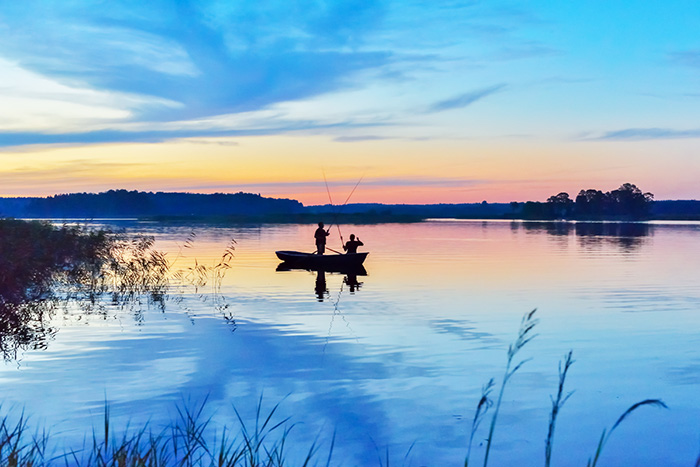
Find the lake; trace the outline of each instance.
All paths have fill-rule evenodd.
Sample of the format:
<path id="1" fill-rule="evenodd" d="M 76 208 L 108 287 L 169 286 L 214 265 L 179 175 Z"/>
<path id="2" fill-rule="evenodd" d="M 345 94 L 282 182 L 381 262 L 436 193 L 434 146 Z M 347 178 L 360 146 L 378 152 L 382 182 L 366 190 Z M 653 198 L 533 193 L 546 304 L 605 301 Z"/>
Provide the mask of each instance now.
<path id="1" fill-rule="evenodd" d="M 23 350 L 0 366 L 0 390 L 5 414 L 25 410 L 31 427 L 47 427 L 59 448 L 80 443 L 93 427 L 99 431 L 106 399 L 117 431 L 126 424 L 164 426 L 177 415 L 176 405 L 196 406 L 206 399 L 204 414 L 212 419 L 211 432 L 225 425 L 238 432 L 237 409 L 245 423 L 253 423 L 259 398 L 264 415 L 279 403 L 275 421 L 290 417 L 289 458 L 302 458 L 316 438 L 320 446 L 319 465 L 324 465 L 334 431 L 333 465 L 388 465 L 463 465 L 473 417 L 484 385 L 495 377 L 494 399 L 505 370 L 508 346 L 516 338 L 523 315 L 536 307 L 536 337 L 517 354 L 516 361 L 527 360 L 506 385 L 488 465 L 543 465 L 551 396 L 557 393 L 559 363 L 570 349 L 575 360 L 566 380 L 565 392 L 574 391 L 558 417 L 551 465 L 562 466 L 585 465 L 601 436 L 630 405 L 649 398 L 662 399 L 669 408 L 641 407 L 616 428 L 602 454 L 600 465 L 694 466 L 700 449 L 700 223 L 557 223 L 437 220 L 423 223 L 341 226 L 345 240 L 353 232 L 366 244 L 366 275 L 320 274 L 302 270 L 278 271 L 274 250 L 312 251 L 314 225 L 287 224 L 244 226 L 177 225 L 128 221 L 94 222 L 156 237 L 156 244 L 188 281 L 174 284 L 161 303 L 138 297 L 126 304 L 111 304 L 107 298 L 91 307 L 72 302 L 52 312 L 48 337 L 33 349 Z M 233 237 L 236 251 L 224 278 L 193 285 L 196 265 L 215 265 Z M 481 466 L 491 410 L 476 435 L 470 463 Z M 340 249 L 338 230 L 333 227 L 329 247 Z"/>

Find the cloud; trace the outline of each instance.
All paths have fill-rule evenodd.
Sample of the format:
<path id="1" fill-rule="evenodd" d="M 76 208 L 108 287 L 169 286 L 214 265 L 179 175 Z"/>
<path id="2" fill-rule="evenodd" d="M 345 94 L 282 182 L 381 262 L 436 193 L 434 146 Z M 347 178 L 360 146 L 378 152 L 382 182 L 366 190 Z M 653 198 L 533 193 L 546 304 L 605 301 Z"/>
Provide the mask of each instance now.
<path id="1" fill-rule="evenodd" d="M 426 113 L 438 112 L 466 107 L 483 98 L 498 92 L 506 87 L 506 84 L 502 83 L 463 94 L 444 100 L 436 102 L 428 107 Z"/>
<path id="2" fill-rule="evenodd" d="M 67 82 L 105 91 L 141 95 L 181 103 L 181 108 L 152 107 L 139 109 L 141 120 L 176 120 L 258 109 L 274 103 L 317 95 L 345 86 L 355 73 L 368 69 L 381 67 L 393 61 L 391 52 L 379 50 L 363 51 L 359 46 L 366 34 L 373 30 L 383 15 L 380 2 L 353 0 L 338 1 L 321 8 L 310 0 L 293 3 L 280 2 L 275 6 L 250 2 L 224 2 L 198 1 L 130 3 L 128 8 L 121 3 L 91 8 L 89 3 L 68 1 L 56 3 L 43 16 L 32 13 L 37 9 L 46 10 L 45 4 L 30 1 L 4 16 L 3 39 L 0 54 L 17 62 L 26 69 Z"/>
<path id="3" fill-rule="evenodd" d="M 359 135 L 355 136 L 343 136 L 334 138 L 334 141 L 339 142 L 355 142 L 372 141 L 392 139 L 393 138 L 374 135 Z"/>
<path id="4" fill-rule="evenodd" d="M 43 192 L 47 186 L 74 186 L 99 185 L 94 178 L 95 173 L 114 174 L 128 168 L 132 171 L 136 165 L 132 163 L 104 162 L 79 159 L 81 160 L 70 160 L 41 167 L 24 166 L 8 171 L 0 172 L 0 184 L 6 192 L 11 191 L 22 191 L 29 190 L 35 192 Z"/>
<path id="5" fill-rule="evenodd" d="M 481 185 L 492 183 L 492 180 L 478 179 L 436 178 L 422 178 L 418 177 L 396 178 L 385 177 L 387 178 L 362 179 L 359 185 L 367 187 L 460 187 Z M 270 189 L 280 192 L 302 189 L 320 189 L 325 190 L 327 184 L 322 180 L 306 180 L 293 182 L 245 183 L 219 184 L 200 184 L 176 188 L 182 190 L 202 190 L 206 191 L 219 190 L 229 191 L 238 190 L 264 191 Z M 358 179 L 345 179 L 341 180 L 332 180 L 327 182 L 332 190 L 343 188 L 353 189 L 358 183 Z"/>
<path id="6" fill-rule="evenodd" d="M 669 54 L 671 60 L 682 65 L 700 69 L 700 48 L 695 50 L 691 50 L 673 53 Z"/>
<path id="7" fill-rule="evenodd" d="M 12 148 L 27 145 L 48 145 L 91 144 L 130 142 L 153 143 L 182 139 L 275 135 L 287 133 L 310 131 L 323 132 L 335 128 L 351 129 L 382 126 L 382 123 L 369 123 L 350 121 L 334 121 L 326 122 L 310 120 L 286 120 L 282 118 L 274 118 L 267 122 L 263 122 L 252 119 L 245 125 L 236 126 L 232 121 L 175 122 L 159 125 L 122 125 L 120 129 L 109 129 L 84 132 L 52 133 L 17 132 L 0 132 L 0 147 Z M 230 141 L 216 144 L 231 144 Z M 201 139 L 195 142 L 202 143 Z"/>
<path id="8" fill-rule="evenodd" d="M 374 126 L 369 135 L 344 136 L 334 133 L 340 143 L 386 138 L 377 127 L 405 123 L 406 117 L 465 107 L 506 87 L 501 84 L 461 94 L 456 73 L 497 62 L 553 53 L 545 46 L 515 34 L 524 27 L 540 21 L 525 9 L 496 7 L 472 0 L 397 3 L 389 0 L 367 0 L 236 2 L 213 0 L 155 0 L 147 2 L 104 2 L 96 0 L 65 0 L 49 4 L 39 0 L 4 5 L 0 29 L 0 72 L 4 61 L 12 66 L 16 77 L 7 90 L 0 73 L 0 107 L 16 109 L 14 114 L 0 118 L 0 147 L 34 144 L 86 144 L 127 141 L 158 142 L 170 139 L 273 134 L 293 131 Z M 269 122 L 247 125 L 219 118 L 283 108 L 293 109 Z M 312 116 L 303 111 L 326 98 L 328 103 L 336 98 L 337 106 L 319 105 Z M 436 89 L 451 97 L 434 103 Z M 428 24 L 418 35 L 415 28 Z M 34 81 L 22 87 L 28 76 Z"/>
<path id="9" fill-rule="evenodd" d="M 560 50 L 554 48 L 543 44 L 535 43 L 524 43 L 513 46 L 505 47 L 501 49 L 496 53 L 490 57 L 492 60 L 501 61 L 519 60 L 537 57 L 563 54 Z"/>
<path id="10" fill-rule="evenodd" d="M 599 136 L 587 139 L 590 141 L 626 141 L 645 140 L 668 139 L 695 138 L 700 138 L 700 129 L 680 130 L 661 128 L 630 128 L 626 129 L 607 132 Z"/>

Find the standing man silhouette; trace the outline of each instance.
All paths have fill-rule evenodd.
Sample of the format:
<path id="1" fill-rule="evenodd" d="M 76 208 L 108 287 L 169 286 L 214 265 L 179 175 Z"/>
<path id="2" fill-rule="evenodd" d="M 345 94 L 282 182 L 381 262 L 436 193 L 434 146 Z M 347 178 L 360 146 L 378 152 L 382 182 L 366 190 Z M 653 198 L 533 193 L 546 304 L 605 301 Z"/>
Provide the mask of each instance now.
<path id="1" fill-rule="evenodd" d="M 318 226 L 314 234 L 314 236 L 318 255 L 323 255 L 325 251 L 326 237 L 330 235 L 329 230 L 331 229 L 325 230 L 324 227 L 324 223 L 319 221 Z"/>

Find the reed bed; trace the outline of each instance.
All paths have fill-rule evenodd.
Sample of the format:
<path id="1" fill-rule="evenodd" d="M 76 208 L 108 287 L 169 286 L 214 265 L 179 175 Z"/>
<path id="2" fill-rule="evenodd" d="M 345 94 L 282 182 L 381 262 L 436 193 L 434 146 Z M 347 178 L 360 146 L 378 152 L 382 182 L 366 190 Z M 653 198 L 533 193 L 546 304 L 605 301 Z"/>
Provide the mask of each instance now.
<path id="1" fill-rule="evenodd" d="M 0 352 L 5 360 L 15 360 L 21 351 L 46 347 L 57 331 L 50 322 L 57 311 L 71 309 L 84 316 L 95 314 L 103 315 L 115 307 L 132 311 L 136 320 L 143 319 L 140 310 L 142 303 L 154 305 L 164 311 L 167 297 L 173 291 L 184 292 L 190 290 L 197 293 L 207 285 L 211 286 L 203 296 L 235 326 L 235 321 L 227 311 L 228 306 L 223 296 L 219 293 L 223 279 L 233 260 L 236 242 L 232 238 L 220 258 L 211 265 L 200 264 L 194 258 L 194 265 L 180 265 L 182 254 L 171 260 L 167 255 L 155 248 L 155 239 L 151 236 L 137 235 L 131 236 L 121 232 L 91 229 L 75 225 L 57 226 L 47 222 L 0 219 Z M 192 248 L 196 235 L 193 231 L 181 247 L 181 251 Z"/>
<path id="2" fill-rule="evenodd" d="M 265 414 L 262 409 L 263 401 L 261 396 L 253 424 L 248 426 L 238 414 L 239 431 L 234 437 L 226 426 L 222 427 L 217 431 L 212 425 L 211 418 L 205 415 L 206 400 L 196 405 L 181 404 L 176 407 L 177 417 L 171 425 L 157 429 L 148 425 L 135 429 L 127 427 L 119 433 L 115 432 L 110 416 L 109 405 L 105 405 L 103 425 L 98 429 L 94 429 L 82 446 L 58 452 L 49 447 L 51 436 L 45 431 L 33 433 L 29 431 L 24 413 L 16 417 L 6 413 L 0 420 L 0 465 L 11 467 L 21 466 L 32 467 L 71 465 L 76 466 L 115 467 L 193 467 L 197 466 L 238 467 L 280 467 L 291 465 L 303 467 L 331 465 L 335 436 L 323 452 L 318 442 L 313 442 L 299 459 L 293 459 L 285 449 L 295 426 L 288 418 L 274 421 L 279 403 Z"/>

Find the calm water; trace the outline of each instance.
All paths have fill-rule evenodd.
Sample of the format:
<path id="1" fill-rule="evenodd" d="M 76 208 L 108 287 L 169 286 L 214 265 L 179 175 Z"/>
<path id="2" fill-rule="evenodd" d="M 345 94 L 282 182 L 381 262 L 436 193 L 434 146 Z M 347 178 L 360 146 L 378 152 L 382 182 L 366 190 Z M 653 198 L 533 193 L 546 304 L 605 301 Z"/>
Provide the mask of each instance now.
<path id="1" fill-rule="evenodd" d="M 341 465 L 378 465 L 378 451 L 394 465 L 463 465 L 472 416 L 483 385 L 491 378 L 501 381 L 508 345 L 515 338 L 522 315 L 537 307 L 537 337 L 522 350 L 521 358 L 530 358 L 507 387 L 491 454 L 491 465 L 543 465 L 551 393 L 556 393 L 558 361 L 571 349 L 575 359 L 566 388 L 575 391 L 559 415 L 552 465 L 585 465 L 604 429 L 635 401 L 660 397 L 670 409 L 641 408 L 616 430 L 600 459 L 603 465 L 694 465 L 700 446 L 700 223 L 623 226 L 618 224 L 554 224 L 466 221 L 439 221 L 422 223 L 342 227 L 345 238 L 354 232 L 365 242 L 367 275 L 355 278 L 327 273 L 324 285 L 313 271 L 276 271 L 275 249 L 313 250 L 313 225 L 274 225 L 224 228 L 201 226 L 176 227 L 142 223 L 122 223 L 129 231 L 156 235 L 157 243 L 183 272 L 196 263 L 214 265 L 233 236 L 237 254 L 221 286 L 179 287 L 166 298 L 164 310 L 146 300 L 121 308 L 105 305 L 101 313 L 81 314 L 74 304 L 56 312 L 52 322 L 58 330 L 43 350 L 26 351 L 0 366 L 0 388 L 4 410 L 25 408 L 32 425 L 49 427 L 58 443 L 72 444 L 100 422 L 105 398 L 109 400 L 115 425 L 150 423 L 158 427 L 175 417 L 175 404 L 209 400 L 205 410 L 219 428 L 225 424 L 237 430 L 233 405 L 250 421 L 262 393 L 264 410 L 281 401 L 280 415 L 298 423 L 290 438 L 305 450 L 318 435 L 324 449 L 337 430 L 334 458 Z M 471 461 L 480 465 L 484 446 L 477 446 Z M 196 234 L 192 248 L 182 247 L 193 229 Z M 487 421 L 476 436 L 478 443 L 486 437 Z M 329 247 L 340 248 L 335 231 Z"/>

